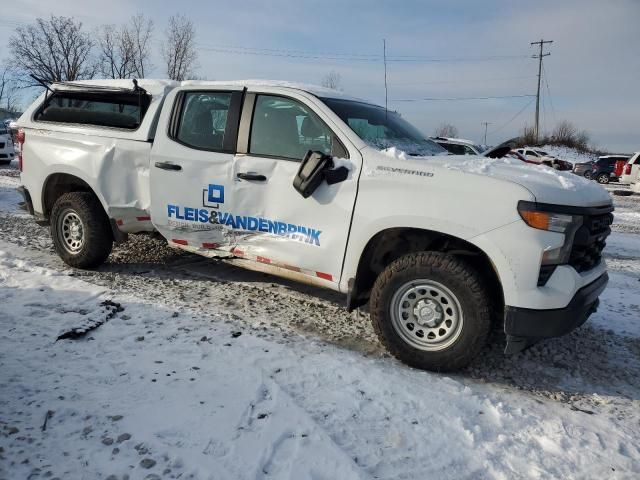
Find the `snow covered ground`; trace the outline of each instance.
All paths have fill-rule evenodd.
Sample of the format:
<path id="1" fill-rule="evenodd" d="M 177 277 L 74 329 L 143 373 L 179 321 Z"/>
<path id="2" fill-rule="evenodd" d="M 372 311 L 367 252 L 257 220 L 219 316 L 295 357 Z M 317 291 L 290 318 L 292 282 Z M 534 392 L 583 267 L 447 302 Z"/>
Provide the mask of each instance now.
<path id="1" fill-rule="evenodd" d="M 475 366 L 454 376 L 412 370 L 387 356 L 377 343 L 364 313 L 346 314 L 340 296 L 168 249 L 157 240 L 140 236 L 114 251 L 109 263 L 94 273 L 71 270 L 53 254 L 47 231 L 15 208 L 17 176 L 14 170 L 0 170 L 0 478 L 119 479 L 280 479 L 637 478 L 640 474 L 640 287 L 640 196 L 615 197 L 617 219 L 606 252 L 612 278 L 599 310 L 586 325 L 566 337 L 546 341 L 517 356 L 504 357 L 499 333 Z M 61 334 L 100 325 L 80 338 L 57 339 Z"/>
<path id="2" fill-rule="evenodd" d="M 574 164 L 577 163 L 584 163 L 597 160 L 598 156 L 594 154 L 583 153 L 571 148 L 554 145 L 543 145 L 540 149 L 560 159 L 568 161 Z"/>

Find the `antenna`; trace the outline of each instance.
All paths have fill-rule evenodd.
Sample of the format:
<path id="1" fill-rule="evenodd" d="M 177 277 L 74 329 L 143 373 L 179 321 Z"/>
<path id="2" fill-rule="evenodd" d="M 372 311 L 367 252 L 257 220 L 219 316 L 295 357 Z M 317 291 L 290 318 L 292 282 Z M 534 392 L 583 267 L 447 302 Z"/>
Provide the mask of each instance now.
<path id="1" fill-rule="evenodd" d="M 383 39 L 383 50 L 384 72 L 384 76 L 385 98 L 385 123 L 387 123 L 388 113 L 388 94 L 387 75 L 387 71 L 386 48 L 386 39 Z"/>

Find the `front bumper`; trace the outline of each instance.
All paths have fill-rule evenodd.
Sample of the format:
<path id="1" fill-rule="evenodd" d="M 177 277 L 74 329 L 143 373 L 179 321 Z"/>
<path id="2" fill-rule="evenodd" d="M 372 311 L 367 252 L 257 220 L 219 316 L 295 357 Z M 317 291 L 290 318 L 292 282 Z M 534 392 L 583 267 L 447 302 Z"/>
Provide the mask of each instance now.
<path id="1" fill-rule="evenodd" d="M 585 323 L 588 317 L 596 311 L 599 303 L 598 297 L 606 287 L 608 280 L 608 276 L 606 272 L 595 280 L 577 291 L 573 298 L 565 308 L 542 310 L 513 307 L 507 306 L 505 310 L 505 318 L 504 329 L 507 336 L 507 345 L 504 353 L 516 353 L 532 345 L 541 339 L 559 336 L 566 334 Z"/>

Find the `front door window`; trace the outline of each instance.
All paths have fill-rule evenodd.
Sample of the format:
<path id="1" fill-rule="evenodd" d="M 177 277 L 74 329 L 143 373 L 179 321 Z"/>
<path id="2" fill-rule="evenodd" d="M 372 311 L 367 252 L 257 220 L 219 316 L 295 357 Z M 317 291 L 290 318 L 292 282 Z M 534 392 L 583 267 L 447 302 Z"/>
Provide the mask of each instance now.
<path id="1" fill-rule="evenodd" d="M 333 135 L 331 131 L 320 118 L 307 107 L 296 101 L 289 98 L 265 95 L 259 95 L 256 100 L 250 137 L 249 148 L 249 153 L 253 155 L 277 157 L 293 160 L 301 161 L 309 150 L 322 152 L 326 154 L 332 154 Z"/>

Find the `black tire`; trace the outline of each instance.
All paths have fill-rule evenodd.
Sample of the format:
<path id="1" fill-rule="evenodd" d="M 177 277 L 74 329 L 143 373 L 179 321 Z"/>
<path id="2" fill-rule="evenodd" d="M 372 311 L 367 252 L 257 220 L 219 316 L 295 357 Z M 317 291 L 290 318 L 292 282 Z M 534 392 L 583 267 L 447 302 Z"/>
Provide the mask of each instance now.
<path id="1" fill-rule="evenodd" d="M 591 179 L 591 172 L 589 171 L 587 171 L 584 173 L 584 177 L 588 179 Z"/>
<path id="2" fill-rule="evenodd" d="M 64 194 L 58 198 L 53 207 L 50 220 L 51 234 L 56 251 L 65 263 L 73 267 L 85 269 L 94 268 L 102 264 L 108 257 L 111 252 L 113 243 L 113 236 L 107 215 L 95 195 L 87 192 L 73 192 Z M 65 218 L 80 219 L 75 223 L 81 225 L 79 229 L 83 239 L 71 245 L 69 226 L 64 223 Z"/>
<path id="3" fill-rule="evenodd" d="M 597 176 L 597 182 L 601 184 L 606 184 L 610 183 L 610 178 L 608 174 L 601 174 Z"/>
<path id="4" fill-rule="evenodd" d="M 488 292 L 483 288 L 481 279 L 477 272 L 462 260 L 451 255 L 434 252 L 424 252 L 405 255 L 392 263 L 378 276 L 371 293 L 370 304 L 371 321 L 378 338 L 391 354 L 406 364 L 416 368 L 443 372 L 458 370 L 467 366 L 473 361 L 485 344 L 491 328 L 491 312 Z M 439 350 L 429 351 L 415 347 L 402 337 L 394 323 L 392 311 L 399 293 L 415 280 L 428 280 L 444 286 L 453 294 L 461 309 L 461 326 L 452 343 Z M 416 316 L 415 327 L 417 336 L 423 327 L 418 324 L 418 320 Z"/>

